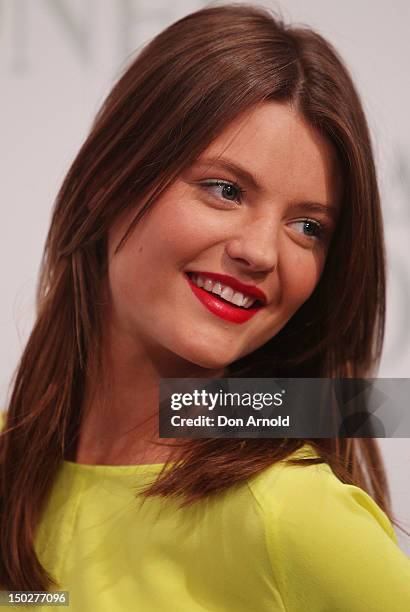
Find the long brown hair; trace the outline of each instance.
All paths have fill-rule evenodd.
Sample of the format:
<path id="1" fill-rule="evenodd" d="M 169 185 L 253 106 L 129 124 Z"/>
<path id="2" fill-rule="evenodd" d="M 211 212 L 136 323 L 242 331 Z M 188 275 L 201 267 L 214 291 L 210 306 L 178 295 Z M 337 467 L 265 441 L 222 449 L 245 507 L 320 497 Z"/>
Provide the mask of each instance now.
<path id="1" fill-rule="evenodd" d="M 311 297 L 271 341 L 227 368 L 228 376 L 370 377 L 379 363 L 384 333 L 385 295 L 385 262 L 381 212 L 370 138 L 360 101 L 345 66 L 331 45 L 311 29 L 290 27 L 263 8 L 236 4 L 209 7 L 180 19 L 152 40 L 124 73 L 104 103 L 58 194 L 46 243 L 38 287 L 37 318 L 18 367 L 7 412 L 6 429 L 1 438 L 0 510 L 1 534 L 0 583 L 7 589 L 44 590 L 56 583 L 40 563 L 34 550 L 33 537 L 59 466 L 78 436 L 86 374 L 101 366 L 101 316 L 99 308 L 99 289 L 107 270 L 106 245 L 107 230 L 124 210 L 134 206 L 136 214 L 123 240 L 156 199 L 232 120 L 255 104 L 271 100 L 291 103 L 336 149 L 344 181 L 344 192 L 340 218 L 320 282 Z M 164 469 L 145 495 L 182 495 L 185 504 L 218 492 L 257 473 L 301 447 L 307 441 L 313 444 L 321 458 L 308 461 L 327 462 L 342 481 L 354 484 L 368 491 L 392 520 L 387 483 L 379 451 L 375 439 L 275 439 L 253 440 L 183 440 L 174 466 Z"/>

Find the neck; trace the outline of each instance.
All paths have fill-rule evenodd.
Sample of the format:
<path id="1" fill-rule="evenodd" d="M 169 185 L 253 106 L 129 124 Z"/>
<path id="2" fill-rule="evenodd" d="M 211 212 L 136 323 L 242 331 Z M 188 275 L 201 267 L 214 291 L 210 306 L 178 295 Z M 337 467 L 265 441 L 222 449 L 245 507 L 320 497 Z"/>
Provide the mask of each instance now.
<path id="1" fill-rule="evenodd" d="M 159 383 L 161 378 L 215 378 L 223 376 L 223 370 L 209 370 L 187 361 L 161 347 L 146 347 L 129 335 L 111 329 L 111 333 L 104 339 L 102 354 L 102 370 L 95 374 L 90 374 L 96 368 L 91 368 L 86 378 L 85 392 L 81 409 L 82 418 L 78 443 L 74 459 L 79 463 L 102 464 L 117 464 L 158 463 L 171 457 L 173 450 L 169 447 L 170 439 L 159 439 L 158 423 Z"/>

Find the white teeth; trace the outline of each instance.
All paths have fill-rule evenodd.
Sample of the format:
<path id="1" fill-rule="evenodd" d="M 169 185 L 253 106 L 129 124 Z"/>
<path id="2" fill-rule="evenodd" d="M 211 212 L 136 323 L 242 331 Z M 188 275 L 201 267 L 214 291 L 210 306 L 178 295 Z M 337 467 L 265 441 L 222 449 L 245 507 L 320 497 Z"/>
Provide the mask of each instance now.
<path id="1" fill-rule="evenodd" d="M 213 287 L 212 292 L 218 295 L 221 295 L 222 289 L 221 283 L 217 282 L 216 282 Z"/>
<path id="2" fill-rule="evenodd" d="M 243 305 L 243 301 L 246 299 L 244 295 L 243 294 L 239 292 L 235 292 L 232 298 L 232 303 L 238 306 L 242 306 Z"/>
<path id="3" fill-rule="evenodd" d="M 244 300 L 243 304 L 242 302 L 242 307 L 247 308 L 249 308 L 255 301 L 255 299 L 250 297 L 245 297 Z"/>
<path id="4" fill-rule="evenodd" d="M 225 286 L 222 290 L 221 295 L 220 293 L 221 297 L 228 301 L 232 301 L 232 298 L 234 294 L 234 290 L 232 288 Z"/>
<path id="5" fill-rule="evenodd" d="M 210 279 L 197 275 L 193 275 L 192 280 L 197 286 L 222 297 L 224 299 L 236 305 L 245 308 L 249 308 L 257 300 L 249 296 L 246 296 L 240 292 L 235 291 L 230 287 L 222 284 L 218 281 L 213 281 Z"/>
<path id="6" fill-rule="evenodd" d="M 210 292 L 212 292 L 212 288 L 214 283 L 213 282 L 212 280 L 208 279 L 206 279 L 204 285 L 204 289 Z"/>

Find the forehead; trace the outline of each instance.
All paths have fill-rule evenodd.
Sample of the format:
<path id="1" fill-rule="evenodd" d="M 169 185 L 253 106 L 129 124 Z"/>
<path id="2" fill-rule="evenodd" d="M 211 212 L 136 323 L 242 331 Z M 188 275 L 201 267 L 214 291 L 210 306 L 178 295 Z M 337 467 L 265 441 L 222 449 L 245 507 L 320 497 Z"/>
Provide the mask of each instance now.
<path id="1" fill-rule="evenodd" d="M 336 204 L 340 201 L 341 187 L 341 180 L 336 152 L 333 145 L 308 124 L 302 116 L 287 103 L 275 102 L 267 102 L 256 106 L 244 113 L 227 126 L 199 157 L 199 160 L 222 158 L 231 160 L 244 168 L 253 176 L 261 191 L 272 196 L 289 200 L 309 200 Z"/>

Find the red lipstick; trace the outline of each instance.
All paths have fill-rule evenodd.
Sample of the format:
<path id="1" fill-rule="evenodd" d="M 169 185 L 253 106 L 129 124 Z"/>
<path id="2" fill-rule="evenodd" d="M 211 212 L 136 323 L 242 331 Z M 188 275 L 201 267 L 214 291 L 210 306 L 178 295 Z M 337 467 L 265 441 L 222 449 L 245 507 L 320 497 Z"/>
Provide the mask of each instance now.
<path id="1" fill-rule="evenodd" d="M 191 289 L 200 302 L 211 312 L 223 319 L 235 323 L 244 323 L 254 316 L 262 307 L 260 304 L 246 309 L 234 305 L 224 300 L 217 295 L 197 286 L 186 273 L 187 280 Z M 194 272 L 194 274 L 217 281 L 245 294 L 256 298 L 264 305 L 267 300 L 265 294 L 259 289 L 253 286 L 244 284 L 230 276 L 216 273 L 200 272 Z"/>

